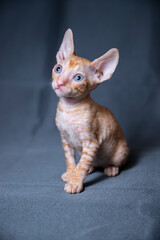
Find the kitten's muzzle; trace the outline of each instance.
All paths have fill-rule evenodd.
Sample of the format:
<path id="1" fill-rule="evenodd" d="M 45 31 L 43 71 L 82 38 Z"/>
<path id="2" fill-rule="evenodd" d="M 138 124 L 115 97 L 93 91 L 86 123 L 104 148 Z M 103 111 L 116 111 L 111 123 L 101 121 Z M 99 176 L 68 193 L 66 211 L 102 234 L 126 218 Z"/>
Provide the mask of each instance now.
<path id="1" fill-rule="evenodd" d="M 64 86 L 64 83 L 62 82 L 57 82 L 57 88 L 61 88 L 59 87 Z"/>

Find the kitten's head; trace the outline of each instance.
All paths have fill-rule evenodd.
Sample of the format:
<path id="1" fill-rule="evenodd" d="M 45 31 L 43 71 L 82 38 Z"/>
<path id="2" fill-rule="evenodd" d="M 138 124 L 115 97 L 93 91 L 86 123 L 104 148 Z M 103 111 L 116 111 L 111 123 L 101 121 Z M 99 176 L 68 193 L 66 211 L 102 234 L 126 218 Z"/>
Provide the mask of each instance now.
<path id="1" fill-rule="evenodd" d="M 56 93 L 60 97 L 69 97 L 73 98 L 82 97 L 86 95 L 104 81 L 110 79 L 110 78 L 115 70 L 118 63 L 119 58 L 119 54 L 118 50 L 114 48 L 110 50 L 105 54 L 92 62 L 83 58 L 76 56 L 74 50 L 73 34 L 71 30 L 72 29 L 68 29 L 65 34 L 62 43 L 58 52 L 56 56 L 57 62 L 52 71 L 52 86 Z"/>

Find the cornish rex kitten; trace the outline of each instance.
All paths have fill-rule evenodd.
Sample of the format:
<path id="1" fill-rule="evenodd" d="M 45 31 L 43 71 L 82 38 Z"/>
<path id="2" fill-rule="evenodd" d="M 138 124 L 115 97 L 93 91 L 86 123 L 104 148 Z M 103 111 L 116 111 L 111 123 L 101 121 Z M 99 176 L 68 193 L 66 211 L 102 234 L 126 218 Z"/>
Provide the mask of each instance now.
<path id="1" fill-rule="evenodd" d="M 66 172 L 61 176 L 62 180 L 67 182 L 64 189 L 67 193 L 80 193 L 83 189 L 83 183 L 88 173 L 92 172 L 95 167 L 104 167 L 104 173 L 108 176 L 114 176 L 118 175 L 120 167 L 126 162 L 129 151 L 127 144 L 121 129 L 117 121 L 109 109 L 101 106 L 94 102 L 90 96 L 91 91 L 104 81 L 110 79 L 117 66 L 119 58 L 119 54 L 118 50 L 114 48 L 110 50 L 102 56 L 92 62 L 83 58 L 76 56 L 74 50 L 73 35 L 71 29 L 68 29 L 65 34 L 61 45 L 56 57 L 57 63 L 53 69 L 52 76 L 53 79 L 52 86 L 56 93 L 60 98 L 57 109 L 56 120 L 56 124 L 60 132 L 66 160 L 67 168 Z M 79 163 L 76 166 L 75 153 L 76 149 L 81 156 Z"/>

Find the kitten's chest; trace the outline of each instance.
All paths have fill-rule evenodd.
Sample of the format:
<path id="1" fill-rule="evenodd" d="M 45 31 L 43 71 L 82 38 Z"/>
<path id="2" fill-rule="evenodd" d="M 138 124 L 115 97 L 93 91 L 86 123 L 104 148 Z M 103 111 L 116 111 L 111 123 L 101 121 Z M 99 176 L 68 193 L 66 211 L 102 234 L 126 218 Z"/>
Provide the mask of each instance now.
<path id="1" fill-rule="evenodd" d="M 63 111 L 61 111 L 57 110 L 56 119 L 56 124 L 58 128 L 61 133 L 67 140 L 70 143 L 75 147 L 77 148 L 81 148 L 82 145 L 81 140 L 81 131 L 83 123 L 78 118 L 75 114 L 70 113 Z"/>

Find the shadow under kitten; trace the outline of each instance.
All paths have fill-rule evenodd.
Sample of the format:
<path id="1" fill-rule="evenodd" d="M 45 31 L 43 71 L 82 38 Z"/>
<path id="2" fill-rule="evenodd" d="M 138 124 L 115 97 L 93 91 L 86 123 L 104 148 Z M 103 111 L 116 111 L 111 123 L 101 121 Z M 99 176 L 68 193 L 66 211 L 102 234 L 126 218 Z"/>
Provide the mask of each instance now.
<path id="1" fill-rule="evenodd" d="M 140 150 L 131 149 L 129 154 L 128 159 L 126 163 L 121 169 L 121 171 L 126 171 L 134 167 L 138 164 L 140 160 L 140 156 L 142 153 L 142 151 Z M 108 179 L 108 178 L 104 173 L 104 169 L 102 168 L 95 168 L 95 171 L 92 173 L 90 174 L 94 174 L 94 172 L 99 171 L 97 172 L 101 172 L 102 175 L 101 175 L 94 179 L 86 182 L 84 184 L 84 188 L 91 186 L 98 183 L 99 182 L 103 181 Z M 121 175 L 121 172 L 120 173 Z"/>

